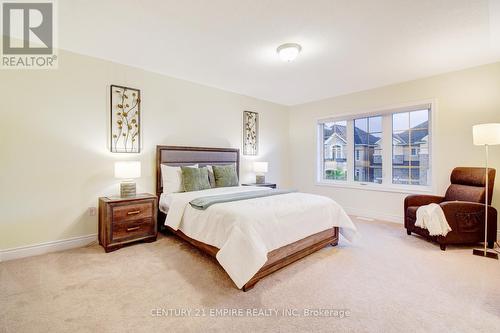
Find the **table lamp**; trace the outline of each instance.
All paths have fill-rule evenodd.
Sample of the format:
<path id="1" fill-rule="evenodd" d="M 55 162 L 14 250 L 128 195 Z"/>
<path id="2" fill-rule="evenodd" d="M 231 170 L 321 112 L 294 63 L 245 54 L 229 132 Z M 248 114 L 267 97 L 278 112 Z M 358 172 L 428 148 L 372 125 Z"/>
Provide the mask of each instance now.
<path id="1" fill-rule="evenodd" d="M 269 172 L 268 171 L 268 162 L 254 162 L 254 170 L 256 174 L 256 182 L 257 184 L 261 184 L 265 183 L 265 173 Z"/>
<path id="2" fill-rule="evenodd" d="M 474 255 L 482 256 L 495 259 L 498 259 L 498 254 L 496 253 L 488 252 L 487 247 L 487 234 L 488 212 L 488 201 L 489 190 L 488 167 L 488 147 L 491 145 L 496 145 L 500 144 L 500 123 L 490 123 L 486 124 L 473 125 L 473 141 L 474 145 L 480 145 L 485 146 L 485 153 L 486 157 L 485 168 L 486 176 L 485 180 L 486 184 L 485 207 L 485 230 L 484 249 L 474 249 L 473 252 Z"/>
<path id="3" fill-rule="evenodd" d="M 120 184 L 120 196 L 124 198 L 127 197 L 134 197 L 136 194 L 136 183 L 132 180 L 135 178 L 139 178 L 141 175 L 141 165 L 140 161 L 121 161 L 115 162 L 114 169 L 114 174 L 115 178 L 122 179 L 122 181 Z"/>

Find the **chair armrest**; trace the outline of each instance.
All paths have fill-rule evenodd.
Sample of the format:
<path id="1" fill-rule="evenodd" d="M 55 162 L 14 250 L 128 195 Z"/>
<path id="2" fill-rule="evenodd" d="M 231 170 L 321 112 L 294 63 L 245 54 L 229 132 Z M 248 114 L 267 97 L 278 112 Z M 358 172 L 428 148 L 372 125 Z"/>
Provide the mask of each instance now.
<path id="1" fill-rule="evenodd" d="M 405 210 L 406 213 L 406 209 L 411 206 L 422 206 L 427 205 L 433 203 L 439 204 L 444 201 L 444 197 L 440 196 L 430 195 L 410 195 L 405 198 L 404 204 Z"/>
<path id="2" fill-rule="evenodd" d="M 454 213 L 458 212 L 469 213 L 474 213 L 476 212 L 481 213 L 485 213 L 485 205 L 481 203 L 470 202 L 460 201 L 448 201 L 440 203 L 440 205 L 446 215 L 447 212 Z M 488 215 L 496 216 L 497 212 L 495 208 L 491 206 L 488 206 Z"/>
<path id="3" fill-rule="evenodd" d="M 473 220 L 482 225 L 484 225 L 485 211 L 485 205 L 480 203 L 456 201 L 442 202 L 440 205 L 450 226 L 453 230 L 457 230 L 458 225 L 470 224 Z M 488 233 L 494 233 L 496 240 L 497 224 L 497 211 L 493 206 L 488 206 Z"/>

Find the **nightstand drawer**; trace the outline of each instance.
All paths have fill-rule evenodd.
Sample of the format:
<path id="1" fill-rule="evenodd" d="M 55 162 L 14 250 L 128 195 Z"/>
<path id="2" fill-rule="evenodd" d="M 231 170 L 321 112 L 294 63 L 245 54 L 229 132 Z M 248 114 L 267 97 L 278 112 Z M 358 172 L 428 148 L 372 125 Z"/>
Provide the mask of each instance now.
<path id="1" fill-rule="evenodd" d="M 153 202 L 149 201 L 150 202 L 139 203 L 135 204 L 121 205 L 114 206 L 112 209 L 113 223 L 120 223 L 126 221 L 130 221 L 142 219 L 147 218 L 151 218 L 153 215 Z"/>
<path id="2" fill-rule="evenodd" d="M 137 241 L 151 242 L 156 240 L 157 234 L 157 196 L 145 193 L 139 194 L 134 197 L 103 197 L 99 198 L 99 242 L 104 248 L 106 252 L 114 251 L 127 244 Z"/>
<path id="3" fill-rule="evenodd" d="M 125 222 L 119 223 L 113 223 L 112 228 L 112 237 L 111 241 L 114 242 L 119 241 L 123 241 L 129 239 L 134 239 L 136 238 L 155 234 L 155 224 L 151 218 L 147 218 L 145 219 Z"/>

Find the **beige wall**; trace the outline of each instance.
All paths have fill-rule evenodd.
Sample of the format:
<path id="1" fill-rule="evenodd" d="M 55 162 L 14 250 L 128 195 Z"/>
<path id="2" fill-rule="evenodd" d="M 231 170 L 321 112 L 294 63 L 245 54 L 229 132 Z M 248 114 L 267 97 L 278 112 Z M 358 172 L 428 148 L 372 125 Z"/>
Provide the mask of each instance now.
<path id="1" fill-rule="evenodd" d="M 97 232 L 97 216 L 87 216 L 87 207 L 96 206 L 98 196 L 118 193 L 118 181 L 113 178 L 113 161 L 126 159 L 142 161 L 142 178 L 137 181 L 139 192 L 153 192 L 155 179 L 154 169 L 155 145 L 160 144 L 227 147 L 241 148 L 242 134 L 242 110 L 250 110 L 260 112 L 260 154 L 256 159 L 269 161 L 268 180 L 287 186 L 288 148 L 288 116 L 286 107 L 117 64 L 89 57 L 61 51 L 58 70 L 0 71 L 0 162 L 1 192 L 0 248 L 4 249 L 92 234 Z M 111 154 L 107 150 L 109 105 L 109 84 L 125 85 L 141 89 L 142 101 L 143 152 L 139 154 Z M 250 169 L 251 160 L 243 157 L 241 169 L 241 181 L 250 181 L 254 176 Z"/>
<path id="2" fill-rule="evenodd" d="M 97 233 L 97 217 L 86 214 L 88 207 L 96 206 L 98 196 L 118 193 L 118 181 L 113 178 L 113 161 L 126 159 L 142 161 L 143 177 L 138 180 L 138 191 L 154 192 L 154 158 L 156 144 L 231 147 L 241 148 L 242 110 L 251 110 L 260 112 L 260 126 L 261 154 L 255 159 L 270 161 L 267 179 L 285 187 L 290 185 L 303 191 L 331 196 L 352 213 L 393 220 L 401 220 L 404 194 L 329 187 L 315 185 L 316 151 L 316 119 L 330 115 L 363 112 L 409 102 L 433 99 L 437 101 L 434 166 L 437 172 L 437 193 L 442 194 L 447 186 L 450 170 L 457 165 L 481 166 L 484 160 L 484 149 L 472 145 L 471 125 L 485 122 L 500 122 L 500 63 L 480 67 L 292 107 L 287 107 L 93 58 L 61 51 L 58 71 L 0 71 L 0 181 L 1 191 L 0 250 Z M 117 84 L 140 88 L 142 94 L 143 150 L 141 154 L 110 154 L 107 147 L 109 120 L 109 84 Z M 251 181 L 254 176 L 250 169 L 252 158 L 242 158 L 241 181 Z M 491 165 L 500 170 L 500 146 L 491 147 Z M 500 175 L 496 183 L 494 206 L 500 208 Z"/>
<path id="3" fill-rule="evenodd" d="M 500 122 L 500 62 L 475 68 L 352 94 L 292 107 L 290 115 L 290 159 L 292 185 L 300 190 L 325 195 L 333 198 L 352 213 L 402 222 L 404 197 L 408 194 L 372 191 L 356 189 L 338 188 L 316 185 L 316 122 L 317 118 L 339 114 L 353 114 L 395 106 L 411 102 L 433 99 L 437 100 L 437 112 L 435 116 L 435 154 L 433 167 L 436 168 L 436 188 L 438 194 L 443 194 L 449 183 L 450 172 L 454 166 L 482 166 L 484 162 L 484 148 L 472 145 L 472 125 L 489 122 Z M 493 204 L 496 208 L 500 209 L 500 146 L 491 146 L 490 151 L 491 166 L 496 167 L 499 173 L 496 180 Z"/>

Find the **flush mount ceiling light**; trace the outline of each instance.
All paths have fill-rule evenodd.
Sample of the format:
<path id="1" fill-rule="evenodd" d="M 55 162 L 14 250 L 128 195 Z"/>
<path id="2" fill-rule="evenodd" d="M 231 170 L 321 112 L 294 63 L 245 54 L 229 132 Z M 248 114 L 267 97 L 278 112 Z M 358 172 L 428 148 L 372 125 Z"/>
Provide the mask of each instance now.
<path id="1" fill-rule="evenodd" d="M 283 61 L 290 62 L 294 60 L 298 55 L 300 52 L 302 48 L 299 44 L 293 43 L 287 43 L 282 45 L 281 45 L 277 48 L 277 52 L 279 56 Z"/>

